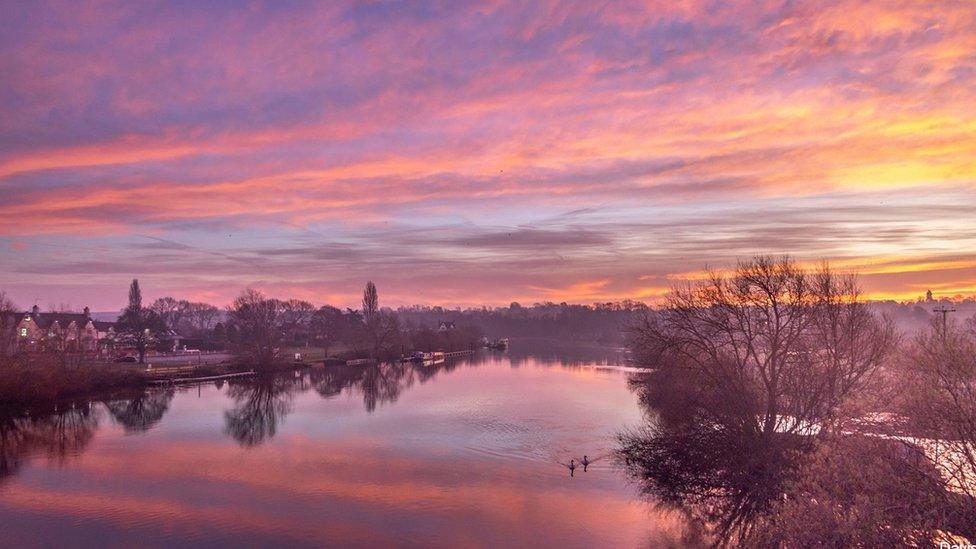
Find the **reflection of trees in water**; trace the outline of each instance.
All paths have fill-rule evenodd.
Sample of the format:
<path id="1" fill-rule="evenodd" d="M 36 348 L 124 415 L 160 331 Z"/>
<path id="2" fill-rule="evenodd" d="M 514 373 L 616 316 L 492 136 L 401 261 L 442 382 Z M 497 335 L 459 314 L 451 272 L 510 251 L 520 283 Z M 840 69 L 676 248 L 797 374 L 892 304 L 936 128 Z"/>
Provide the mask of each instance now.
<path id="1" fill-rule="evenodd" d="M 416 382 L 423 384 L 443 372 L 451 372 L 462 364 L 473 365 L 484 363 L 485 359 L 479 356 L 473 356 L 458 360 L 449 359 L 442 363 L 424 365 L 413 363 L 381 363 L 364 366 L 330 366 L 322 370 L 312 370 L 310 374 L 311 384 L 323 398 L 332 398 L 346 390 L 361 393 L 366 411 L 373 412 L 379 405 L 395 402 L 405 389 L 409 388 Z"/>
<path id="2" fill-rule="evenodd" d="M 256 446 L 273 437 L 279 424 L 290 411 L 294 394 L 304 392 L 311 388 L 324 398 L 332 398 L 347 390 L 361 393 L 365 409 L 371 413 L 380 405 L 396 401 L 404 390 L 418 381 L 422 383 L 445 371 L 451 371 L 467 361 L 449 360 L 441 364 L 424 366 L 412 363 L 381 363 L 362 366 L 337 365 L 308 370 L 300 375 L 292 374 L 267 375 L 250 380 L 235 381 L 228 384 L 228 394 L 235 402 L 234 408 L 225 412 L 225 432 L 244 446 Z"/>
<path id="3" fill-rule="evenodd" d="M 312 385 L 317 393 L 325 398 L 329 398 L 339 395 L 344 389 L 355 386 L 361 380 L 363 368 L 359 367 L 342 365 L 336 365 L 334 366 L 329 366 L 324 369 L 313 369 L 310 373 L 310 377 Z"/>
<path id="4" fill-rule="evenodd" d="M 401 394 L 402 389 L 412 384 L 414 368 L 408 363 L 391 363 L 389 364 L 378 364 L 370 365 L 365 368 L 360 386 L 362 392 L 365 407 L 368 412 L 373 412 L 379 403 L 395 402 Z"/>
<path id="5" fill-rule="evenodd" d="M 403 390 L 413 384 L 416 366 L 411 363 L 380 363 L 363 366 L 341 366 L 329 367 L 321 371 L 313 371 L 311 378 L 313 387 L 322 397 L 329 398 L 339 395 L 344 390 L 348 389 L 361 392 L 366 410 L 372 412 L 380 404 L 396 401 Z"/>
<path id="6" fill-rule="evenodd" d="M 299 380 L 282 376 L 262 376 L 250 381 L 228 384 L 228 394 L 236 402 L 232 409 L 225 412 L 225 432 L 245 447 L 256 446 L 273 437 L 276 432 L 278 423 L 290 412 L 293 394 L 302 387 Z"/>
<path id="7" fill-rule="evenodd" d="M 741 402 L 725 400 L 703 389 L 701 384 L 686 373 L 658 371 L 650 374 L 638 374 L 630 380 L 648 417 L 644 426 L 621 435 L 617 459 L 625 465 L 644 493 L 665 504 L 681 508 L 700 526 L 706 526 L 713 531 L 719 543 L 741 543 L 748 538 L 794 471 L 804 442 L 800 436 L 762 431 L 754 414 L 749 414 Z"/>
<path id="8" fill-rule="evenodd" d="M 30 415 L 22 413 L 0 413 L 0 480 L 16 473 L 31 457 L 42 454 L 55 463 L 62 464 L 69 458 L 80 454 L 90 442 L 98 425 L 98 414 L 87 404 L 79 406 L 72 406 L 46 414 Z"/>
<path id="9" fill-rule="evenodd" d="M 145 432 L 159 423 L 167 411 L 176 392 L 171 388 L 163 390 L 149 390 L 132 398 L 124 399 L 106 400 L 104 404 L 115 421 L 124 427 L 124 431 L 128 434 Z"/>

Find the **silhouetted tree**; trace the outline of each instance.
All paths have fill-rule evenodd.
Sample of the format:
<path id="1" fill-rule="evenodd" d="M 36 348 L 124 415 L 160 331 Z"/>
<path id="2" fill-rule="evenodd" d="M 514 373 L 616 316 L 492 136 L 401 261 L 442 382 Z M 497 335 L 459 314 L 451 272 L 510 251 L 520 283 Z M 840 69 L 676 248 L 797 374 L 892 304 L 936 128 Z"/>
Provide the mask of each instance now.
<path id="1" fill-rule="evenodd" d="M 351 341 L 362 328 L 361 316 L 355 311 L 344 312 L 337 308 L 327 305 L 318 309 L 313 315 L 310 326 L 312 337 L 316 344 L 327 350 L 340 341 Z"/>
<path id="2" fill-rule="evenodd" d="M 162 297 L 154 301 L 149 308 L 160 317 L 168 329 L 175 330 L 179 330 L 183 316 L 187 310 L 189 303 L 185 300 L 178 300 L 172 297 Z"/>
<path id="3" fill-rule="evenodd" d="M 165 329 L 165 325 L 157 313 L 150 309 L 143 307 L 140 287 L 137 279 L 133 279 L 129 292 L 129 305 L 123 310 L 118 322 L 119 332 L 130 342 L 137 351 L 139 364 L 143 363 L 146 351 L 156 339 L 157 333 Z"/>
<path id="4" fill-rule="evenodd" d="M 368 281 L 364 290 L 362 302 L 363 319 L 368 328 L 374 323 L 379 312 L 379 306 L 377 289 L 375 285 L 372 281 Z"/>
<path id="5" fill-rule="evenodd" d="M 621 435 L 618 457 L 646 491 L 660 501 L 680 506 L 714 533 L 719 544 L 752 546 L 775 520 L 774 505 L 817 444 L 843 432 L 849 402 L 867 389 L 895 344 L 891 323 L 876 317 L 860 300 L 854 278 L 837 276 L 826 266 L 810 273 L 786 258 L 759 257 L 741 264 L 729 275 L 710 272 L 705 280 L 672 290 L 663 309 L 638 315 L 629 337 L 635 359 L 652 370 L 632 380 L 642 403 L 648 410 L 646 425 Z"/>
<path id="6" fill-rule="evenodd" d="M 379 306 L 377 289 L 374 283 L 370 281 L 366 285 L 362 298 L 363 333 L 364 345 L 353 344 L 357 347 L 365 346 L 370 357 L 389 358 L 395 358 L 399 353 L 402 347 L 402 332 L 398 315 L 390 310 L 381 310 Z"/>
<path id="7" fill-rule="evenodd" d="M 182 334 L 197 337 L 206 337 L 214 327 L 221 315 L 220 309 L 210 304 L 199 302 L 189 302 L 185 309 L 179 329 Z"/>
<path id="8" fill-rule="evenodd" d="M 293 345 L 307 345 L 311 336 L 311 325 L 313 316 L 316 311 L 315 307 L 307 301 L 293 299 L 282 302 L 282 327 L 285 334 L 285 338 L 287 342 Z"/>
<path id="9" fill-rule="evenodd" d="M 834 414 L 843 400 L 865 385 L 889 355 L 895 340 L 891 323 L 876 317 L 860 300 L 860 292 L 853 277 L 835 275 L 826 265 L 814 272 L 806 272 L 788 258 L 759 257 L 739 265 L 730 277 L 711 271 L 705 281 L 671 291 L 662 310 L 644 315 L 631 327 L 631 340 L 635 356 L 650 366 L 687 368 L 696 372 L 738 411 L 739 415 L 760 433 L 796 432 L 816 425 L 823 430 L 833 427 Z"/>
<path id="10" fill-rule="evenodd" d="M 15 304 L 9 299 L 4 291 L 0 290 L 0 357 L 8 354 L 13 351 L 16 335 L 15 331 L 16 325 Z"/>
<path id="11" fill-rule="evenodd" d="M 229 321 L 228 338 L 235 353 L 242 359 L 256 366 L 267 367 L 275 363 L 280 355 L 283 338 L 283 315 L 284 307 L 281 301 L 267 298 L 260 292 L 251 288 L 244 290 L 229 309 Z"/>

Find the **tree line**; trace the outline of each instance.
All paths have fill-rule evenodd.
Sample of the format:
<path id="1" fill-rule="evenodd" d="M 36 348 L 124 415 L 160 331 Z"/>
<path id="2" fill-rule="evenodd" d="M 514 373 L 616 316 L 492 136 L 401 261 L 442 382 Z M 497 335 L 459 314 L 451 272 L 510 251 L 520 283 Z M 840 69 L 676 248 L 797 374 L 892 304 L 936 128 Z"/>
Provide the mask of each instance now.
<path id="1" fill-rule="evenodd" d="M 449 330 L 437 331 L 426 325 L 402 322 L 398 311 L 380 307 L 378 291 L 374 283 L 369 281 L 364 289 L 361 309 L 342 309 L 329 305 L 317 307 L 305 300 L 272 298 L 253 288 L 247 288 L 223 311 L 212 305 L 167 297 L 159 298 L 148 306 L 143 305 L 138 280 L 133 280 L 129 292 L 129 303 L 119 316 L 117 329 L 137 352 L 139 363 L 164 332 L 171 330 L 199 347 L 232 351 L 239 360 L 255 366 L 270 366 L 285 359 L 285 350 L 314 347 L 327 354 L 331 351 L 341 358 L 397 359 L 415 350 L 434 350 L 451 351 L 472 349 L 480 345 L 481 331 L 472 325 L 455 325 Z"/>
<path id="2" fill-rule="evenodd" d="M 141 360 L 163 331 L 171 330 L 179 334 L 187 345 L 204 350 L 230 350 L 255 363 L 265 363 L 280 359 L 282 348 L 316 347 L 348 357 L 396 358 L 415 350 L 437 350 L 452 351 L 473 348 L 484 335 L 496 338 L 516 334 L 520 336 L 615 345 L 623 344 L 622 331 L 635 312 L 646 310 L 646 304 L 630 300 L 585 305 L 545 302 L 524 306 L 514 301 L 508 307 L 453 309 L 436 306 L 380 307 L 376 285 L 369 281 L 364 288 L 361 309 L 341 308 L 330 305 L 316 306 L 305 300 L 272 298 L 255 289 L 247 288 L 225 309 L 204 303 L 164 296 L 143 307 L 138 281 L 134 280 L 131 287 L 129 304 L 120 315 L 118 328 L 135 346 Z M 437 329 L 443 323 L 451 327 L 446 330 Z"/>

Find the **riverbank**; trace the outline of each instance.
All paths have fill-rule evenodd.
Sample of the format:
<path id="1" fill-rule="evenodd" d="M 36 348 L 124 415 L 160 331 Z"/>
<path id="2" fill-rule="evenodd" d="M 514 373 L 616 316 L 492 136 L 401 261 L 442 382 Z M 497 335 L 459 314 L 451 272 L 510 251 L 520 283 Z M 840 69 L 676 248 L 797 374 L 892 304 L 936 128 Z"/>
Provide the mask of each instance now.
<path id="1" fill-rule="evenodd" d="M 42 355 L 38 356 L 17 356 L 0 359 L 0 405 L 34 405 L 52 403 L 59 400 L 84 397 L 95 393 L 130 388 L 139 389 L 146 385 L 146 375 L 136 365 L 95 363 L 68 359 L 63 357 Z"/>
<path id="2" fill-rule="evenodd" d="M 241 373 L 252 369 L 230 362 L 173 365 L 156 361 L 152 364 L 118 363 L 82 357 L 47 354 L 27 354 L 0 358 L 0 406 L 26 406 L 47 405 L 62 401 L 81 398 L 88 398 L 94 395 L 117 391 L 139 391 L 150 385 L 189 378 L 213 378 Z M 292 365 L 282 364 L 270 370 L 291 369 Z"/>
<path id="3" fill-rule="evenodd" d="M 291 371 L 314 366 L 323 367 L 345 365 L 363 365 L 375 363 L 374 359 L 351 360 L 327 355 L 320 349 L 302 349 L 286 354 L 296 360 L 283 359 L 273 365 L 259 366 L 228 358 L 223 362 L 198 361 L 193 357 L 150 357 L 145 364 L 107 362 L 87 357 L 50 354 L 26 354 L 0 358 L 0 407 L 48 405 L 71 399 L 86 398 L 101 393 L 123 390 L 141 390 L 150 385 L 181 383 L 197 380 L 215 380 L 228 377 Z M 468 355 L 474 350 L 456 352 L 451 355 Z"/>

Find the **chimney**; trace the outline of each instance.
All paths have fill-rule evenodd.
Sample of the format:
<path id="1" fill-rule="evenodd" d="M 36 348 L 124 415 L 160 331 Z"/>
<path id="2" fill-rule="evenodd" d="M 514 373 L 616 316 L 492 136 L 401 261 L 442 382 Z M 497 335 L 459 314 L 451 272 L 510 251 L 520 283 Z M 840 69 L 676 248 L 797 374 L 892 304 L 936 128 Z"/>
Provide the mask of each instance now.
<path id="1" fill-rule="evenodd" d="M 85 317 L 90 317 L 90 310 L 88 306 L 85 306 L 83 310 L 83 315 L 84 313 Z"/>
<path id="2" fill-rule="evenodd" d="M 38 306 L 35 304 L 32 308 L 32 314 L 35 315 L 39 314 L 40 310 Z"/>

